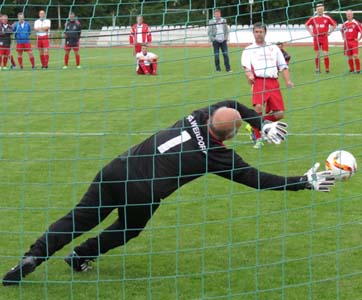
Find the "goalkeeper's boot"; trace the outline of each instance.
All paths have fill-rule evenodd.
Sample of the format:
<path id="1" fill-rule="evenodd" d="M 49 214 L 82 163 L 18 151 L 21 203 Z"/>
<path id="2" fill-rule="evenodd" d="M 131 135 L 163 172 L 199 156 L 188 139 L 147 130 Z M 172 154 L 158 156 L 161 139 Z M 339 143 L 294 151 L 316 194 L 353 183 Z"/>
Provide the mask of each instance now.
<path id="1" fill-rule="evenodd" d="M 3 284 L 4 286 L 11 285 L 17 285 L 20 283 L 21 279 L 25 277 L 29 274 L 33 272 L 37 266 L 36 258 L 31 256 L 27 256 L 29 257 L 24 257 L 20 262 L 19 264 L 14 267 L 4 276 L 3 280 Z"/>
<path id="2" fill-rule="evenodd" d="M 92 269 L 92 263 L 94 260 L 94 258 L 84 257 L 79 256 L 75 251 L 73 251 L 64 259 L 65 261 L 74 271 L 79 272 L 85 272 L 91 269 Z"/>
<path id="3" fill-rule="evenodd" d="M 264 144 L 261 138 L 259 139 L 257 139 L 253 147 L 253 148 L 258 149 L 262 148 L 264 145 Z"/>
<path id="4" fill-rule="evenodd" d="M 256 143 L 256 137 L 252 127 L 250 124 L 247 124 L 245 127 L 245 128 L 249 134 L 251 140 L 255 143 Z"/>

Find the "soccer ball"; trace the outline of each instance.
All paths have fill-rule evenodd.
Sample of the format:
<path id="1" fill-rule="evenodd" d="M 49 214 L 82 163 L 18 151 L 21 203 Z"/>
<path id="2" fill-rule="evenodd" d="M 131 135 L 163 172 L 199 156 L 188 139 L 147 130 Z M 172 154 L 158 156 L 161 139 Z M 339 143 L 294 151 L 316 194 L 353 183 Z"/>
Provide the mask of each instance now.
<path id="1" fill-rule="evenodd" d="M 332 171 L 333 175 L 335 175 L 337 179 L 344 180 L 348 179 L 349 178 L 354 175 L 357 170 L 357 163 L 355 157 L 350 153 L 346 151 L 342 150 L 339 150 L 332 152 L 328 157 L 326 161 L 326 170 L 328 170 Z"/>

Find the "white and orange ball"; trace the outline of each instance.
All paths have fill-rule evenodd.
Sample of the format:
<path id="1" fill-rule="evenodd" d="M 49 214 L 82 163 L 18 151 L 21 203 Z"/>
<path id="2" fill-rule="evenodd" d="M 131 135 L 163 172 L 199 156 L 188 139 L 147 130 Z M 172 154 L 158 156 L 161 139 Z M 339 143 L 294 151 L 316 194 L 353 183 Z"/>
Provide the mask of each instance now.
<path id="1" fill-rule="evenodd" d="M 346 180 L 355 174 L 357 170 L 357 162 L 354 156 L 350 153 L 346 151 L 342 150 L 339 150 L 332 152 L 328 157 L 325 164 L 326 168 L 326 170 L 328 170 L 332 171 L 333 175 L 335 175 L 337 179 L 344 180 Z"/>

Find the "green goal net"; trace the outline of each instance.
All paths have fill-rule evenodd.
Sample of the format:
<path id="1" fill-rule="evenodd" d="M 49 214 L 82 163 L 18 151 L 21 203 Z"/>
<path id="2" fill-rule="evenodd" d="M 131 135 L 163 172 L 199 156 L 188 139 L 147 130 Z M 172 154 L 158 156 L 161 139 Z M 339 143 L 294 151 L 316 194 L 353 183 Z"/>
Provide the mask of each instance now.
<path id="1" fill-rule="evenodd" d="M 33 0 L 15 1 L 4 0 L 0 4 L 0 13 L 9 15 L 9 23 L 15 22 L 18 11 L 24 13 L 32 27 L 40 9 L 44 9 L 52 23 L 49 68 L 41 70 L 34 33 L 31 37 L 36 68 L 31 69 L 27 53 L 23 53 L 24 69 L 19 69 L 14 40 L 11 51 L 17 65 L 14 69 L 0 71 L 0 234 L 0 263 L 2 275 L 18 263 L 33 242 L 54 222 L 77 204 L 98 171 L 115 157 L 154 133 L 171 125 L 194 110 L 227 99 L 235 99 L 251 108 L 251 91 L 239 61 L 245 46 L 253 42 L 250 24 L 259 21 L 269 24 L 266 40 L 273 43 L 282 41 L 292 58 L 289 65 L 294 88 L 288 90 L 281 78 L 280 82 L 286 108 L 284 120 L 289 126 L 288 140 L 280 145 L 266 145 L 256 151 L 244 128 L 226 147 L 233 148 L 246 161 L 261 170 L 287 176 L 302 175 L 317 161 L 323 165 L 330 152 L 340 149 L 351 152 L 362 166 L 362 109 L 361 74 L 350 74 L 347 59 L 344 55 L 340 26 L 346 19 L 345 10 L 356 10 L 355 18 L 362 20 L 358 12 L 362 9 L 360 1 L 327 1 L 324 9 L 340 24 L 330 38 L 331 73 L 315 74 L 313 41 L 303 25 L 314 12 L 315 1 L 168 0 L 160 1 L 74 1 Z M 287 192 L 260 191 L 208 174 L 184 186 L 162 201 L 160 207 L 139 236 L 120 248 L 114 249 L 99 257 L 88 272 L 74 272 L 63 262 L 69 252 L 87 238 L 97 235 L 117 218 L 116 210 L 100 225 L 74 240 L 31 273 L 16 287 L 1 287 L 0 299 L 293 299 L 362 299 L 362 281 L 362 176 L 360 171 L 346 182 L 338 182 L 330 193 L 319 193 L 312 191 Z M 138 14 L 151 28 L 153 39 L 148 49 L 159 56 L 158 76 L 137 76 L 133 47 L 129 45 L 129 34 Z M 222 72 L 216 72 L 213 51 L 207 36 L 207 24 L 217 7 L 229 24 L 229 53 L 232 73 L 225 72 L 221 55 Z M 64 71 L 64 25 L 71 10 L 83 26 L 80 45 L 81 69 L 75 69 L 74 53 L 70 53 L 69 68 Z"/>

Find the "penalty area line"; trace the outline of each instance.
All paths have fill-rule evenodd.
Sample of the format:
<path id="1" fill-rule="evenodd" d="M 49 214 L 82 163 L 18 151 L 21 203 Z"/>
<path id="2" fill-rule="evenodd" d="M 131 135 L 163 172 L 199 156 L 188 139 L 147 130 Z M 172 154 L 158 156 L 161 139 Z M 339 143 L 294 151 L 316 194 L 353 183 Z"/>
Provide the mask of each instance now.
<path id="1" fill-rule="evenodd" d="M 29 136 L 38 137 L 36 136 L 43 137 L 69 137 L 102 136 L 150 136 L 156 132 L 129 132 L 131 133 L 124 132 L 120 133 L 110 132 L 6 132 L 4 133 L 0 133 L 0 137 L 31 137 Z M 304 136 L 309 137 L 318 136 L 322 137 L 337 136 L 360 137 L 362 137 L 362 133 L 289 133 L 288 136 Z M 248 136 L 248 133 L 238 133 L 238 135 L 243 136 Z"/>

